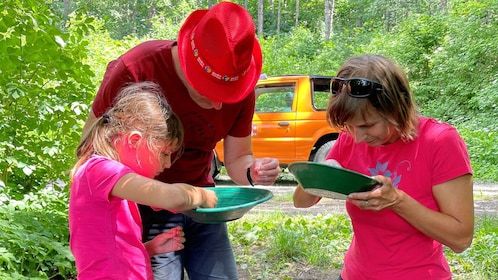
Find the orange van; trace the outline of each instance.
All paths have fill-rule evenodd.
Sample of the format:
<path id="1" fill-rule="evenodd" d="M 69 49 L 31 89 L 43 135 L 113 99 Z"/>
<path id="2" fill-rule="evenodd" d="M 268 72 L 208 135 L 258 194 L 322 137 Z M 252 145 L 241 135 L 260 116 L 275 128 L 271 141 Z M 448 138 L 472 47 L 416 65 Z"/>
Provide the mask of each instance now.
<path id="1" fill-rule="evenodd" d="M 252 145 L 254 156 L 258 158 L 263 157 L 270 157 L 278 159 L 282 168 L 287 167 L 290 163 L 298 161 L 312 161 L 319 162 L 323 160 L 337 138 L 339 131 L 332 128 L 328 125 L 325 112 L 330 94 L 331 76 L 306 75 L 291 75 L 268 77 L 262 76 L 255 87 L 256 97 L 256 102 L 252 125 Z M 211 173 L 215 177 L 223 164 L 224 157 L 222 140 L 215 146 L 215 157 L 213 161 Z"/>

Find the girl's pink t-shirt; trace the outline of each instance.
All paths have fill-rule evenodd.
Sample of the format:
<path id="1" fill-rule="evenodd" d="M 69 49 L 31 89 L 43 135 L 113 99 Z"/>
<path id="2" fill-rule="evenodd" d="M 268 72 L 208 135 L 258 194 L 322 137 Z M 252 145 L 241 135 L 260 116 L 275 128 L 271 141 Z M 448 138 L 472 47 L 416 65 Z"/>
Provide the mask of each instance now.
<path id="1" fill-rule="evenodd" d="M 394 186 L 402 190 L 429 209 L 440 211 L 432 192 L 432 187 L 463 175 L 472 173 L 470 162 L 465 143 L 454 128 L 447 124 L 428 118 L 421 118 L 418 127 L 418 136 L 414 141 L 406 142 L 399 140 L 392 144 L 373 148 L 363 143 L 356 143 L 346 132 L 341 134 L 327 158 L 336 160 L 344 167 L 370 176 L 381 175 L 391 178 Z M 377 212 L 361 209 L 350 203 L 346 203 L 347 210 L 351 219 L 354 233 L 351 245 L 346 254 L 342 276 L 345 280 L 354 279 L 417 279 L 451 279 L 451 272 L 443 253 L 442 244 L 423 234 L 391 210 L 387 209 Z"/>
<path id="2" fill-rule="evenodd" d="M 117 181 L 124 175 L 133 171 L 119 162 L 100 156 L 93 156 L 78 170 L 71 185 L 69 209 L 70 247 L 75 259 L 79 279 L 153 279 L 152 271 L 148 254 L 142 243 L 142 234 L 141 220 L 136 203 L 112 196 L 111 192 Z"/>

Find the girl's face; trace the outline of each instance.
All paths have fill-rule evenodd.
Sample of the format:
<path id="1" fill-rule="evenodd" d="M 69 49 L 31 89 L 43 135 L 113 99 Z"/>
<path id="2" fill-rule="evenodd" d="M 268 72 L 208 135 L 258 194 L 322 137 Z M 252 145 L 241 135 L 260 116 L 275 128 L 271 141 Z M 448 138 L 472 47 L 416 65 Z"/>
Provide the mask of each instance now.
<path id="1" fill-rule="evenodd" d="M 347 122 L 345 122 L 345 129 L 354 139 L 356 143 L 364 142 L 370 146 L 380 146 L 389 144 L 395 142 L 400 136 L 395 127 L 386 120 L 378 113 L 374 110 L 371 110 L 364 115 L 358 114 L 353 118 Z"/>
<path id="2" fill-rule="evenodd" d="M 175 147 L 177 143 L 176 139 L 172 145 L 167 145 L 166 141 L 155 142 L 155 144 L 160 152 L 158 153 L 150 150 L 145 139 L 143 141 L 139 141 L 142 137 L 142 135 L 138 133 L 133 133 L 124 137 L 118 142 L 117 149 L 121 163 L 129 167 L 138 174 L 149 178 L 153 178 L 161 173 L 165 168 L 170 168 L 172 163 L 171 158 L 171 154 L 175 151 L 170 147 Z"/>

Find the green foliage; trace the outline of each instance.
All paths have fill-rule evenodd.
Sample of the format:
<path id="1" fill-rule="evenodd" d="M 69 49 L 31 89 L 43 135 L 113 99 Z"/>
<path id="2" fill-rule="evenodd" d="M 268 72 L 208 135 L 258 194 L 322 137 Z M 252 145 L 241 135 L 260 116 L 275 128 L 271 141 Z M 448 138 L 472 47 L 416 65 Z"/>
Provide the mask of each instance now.
<path id="1" fill-rule="evenodd" d="M 172 1 L 142 0 L 131 1 L 127 0 L 99 1 L 87 0 L 81 1 L 52 1 L 51 7 L 59 13 L 63 18 L 68 19 L 73 13 L 101 19 L 104 27 L 113 39 L 121 40 L 130 36 L 135 37 L 145 37 L 149 35 L 154 25 L 164 26 L 168 29 L 171 22 L 173 26 L 177 26 L 185 20 L 189 13 L 195 9 L 202 8 L 207 8 L 209 1 L 188 0 Z"/>
<path id="2" fill-rule="evenodd" d="M 430 100 L 427 104 L 426 110 L 428 114 L 440 116 L 445 120 L 456 119 L 471 116 L 475 113 L 485 108 L 492 112 L 498 98 L 496 80 L 498 69 L 498 47 L 496 43 L 498 24 L 498 2 L 494 0 L 487 1 L 467 1 L 456 7 L 448 16 L 447 20 L 451 22 L 444 41 L 433 56 L 433 68 L 425 84 L 437 86 L 437 90 L 432 90 L 431 94 L 423 88 L 419 88 L 423 95 L 430 96 Z"/>
<path id="3" fill-rule="evenodd" d="M 342 215 L 326 216 L 319 215 L 311 219 L 300 216 L 289 218 L 275 228 L 274 233 L 270 242 L 270 251 L 268 255 L 280 261 L 303 261 L 318 267 L 325 268 L 329 266 L 340 267 L 342 264 L 342 258 L 336 257 L 345 253 L 350 243 L 340 243 L 337 241 L 351 238 L 351 226 L 347 217 Z M 309 226 L 311 222 L 314 226 Z"/>
<path id="4" fill-rule="evenodd" d="M 90 78 L 93 74 L 89 66 L 80 62 L 85 57 L 87 42 L 81 38 L 88 28 L 88 20 L 75 21 L 70 34 L 62 33 L 55 25 L 57 19 L 42 1 L 30 0 L 21 1 L 7 0 L 0 3 L 2 14 L 0 21 L 0 53 L 9 54 L 0 56 L 0 114 L 3 118 L 0 128 L 2 132 L 0 136 L 0 180 L 5 185 L 11 187 L 4 190 L 18 196 L 36 190 L 47 182 L 66 177 L 66 173 L 72 160 L 74 148 L 79 138 L 80 129 L 77 120 L 80 114 L 86 114 L 90 101 L 84 97 L 92 90 Z"/>
<path id="5" fill-rule="evenodd" d="M 68 247 L 69 234 L 67 228 L 67 195 L 59 194 L 50 188 L 36 195 L 30 194 L 26 195 L 22 200 L 14 201 L 0 206 L 0 278 L 5 279 L 68 279 L 75 275 L 74 260 Z M 0 200 L 5 201 L 7 197 L 2 195 Z"/>
<path id="6" fill-rule="evenodd" d="M 498 279 L 498 217 L 485 216 L 477 219 L 476 227 L 473 242 L 470 248 L 460 254 L 457 254 L 446 248 L 445 254 L 451 266 L 456 279 Z"/>
<path id="7" fill-rule="evenodd" d="M 304 28 L 298 28 L 293 30 L 289 33 L 264 39 L 260 39 L 260 43 L 263 51 L 263 57 L 264 61 L 263 68 L 263 72 L 269 76 L 289 74 L 321 74 L 321 71 L 316 69 L 315 63 L 319 54 L 318 50 L 322 49 L 322 41 L 319 34 L 315 34 Z"/>
<path id="8" fill-rule="evenodd" d="M 94 90 L 88 100 L 89 104 L 93 99 L 97 91 L 106 69 L 109 62 L 116 59 L 121 55 L 136 45 L 148 39 L 147 37 L 143 38 L 127 37 L 120 40 L 113 39 L 107 30 L 103 28 L 103 24 L 100 20 L 96 20 L 93 24 L 94 28 L 85 35 L 85 39 L 91 42 L 96 42 L 88 45 L 87 50 L 87 57 L 83 60 L 87 65 L 91 65 L 92 69 L 95 74 L 92 78 L 92 85 L 94 85 Z"/>
<path id="9" fill-rule="evenodd" d="M 498 117 L 498 111 L 494 115 L 482 116 L 478 119 L 471 120 L 458 124 L 459 132 L 467 145 L 475 178 L 479 178 L 479 181 L 496 182 L 498 177 L 498 145 L 496 144 L 498 140 L 498 124 L 495 122 Z M 483 119 L 487 119 L 488 123 L 479 121 Z M 476 123 L 477 120 L 480 123 Z"/>
<path id="10" fill-rule="evenodd" d="M 351 239 L 351 230 L 349 220 L 346 216 L 340 215 L 308 217 L 304 216 L 288 216 L 281 213 L 275 213 L 270 215 L 256 216 L 250 215 L 240 220 L 230 223 L 229 232 L 233 244 L 248 248 L 258 247 L 258 250 L 251 250 L 252 254 L 241 256 L 239 261 L 245 267 L 269 264 L 273 270 L 272 273 L 276 275 L 282 275 L 288 262 L 304 262 L 322 269 L 332 266 L 339 268 L 342 264 L 342 256 L 347 249 L 349 242 L 345 241 Z M 261 262 L 261 258 L 267 258 L 267 262 Z M 253 258 L 259 260 L 260 263 L 254 262 Z M 265 269 L 261 266 L 258 270 Z"/>
<path id="11" fill-rule="evenodd" d="M 395 27 L 393 31 L 387 34 L 377 34 L 365 49 L 365 52 L 380 53 L 394 60 L 405 68 L 405 70 L 410 79 L 417 81 L 425 79 L 429 75 L 432 65 L 431 56 L 441 44 L 445 36 L 447 28 L 444 18 L 425 14 L 416 14 L 406 19 Z"/>

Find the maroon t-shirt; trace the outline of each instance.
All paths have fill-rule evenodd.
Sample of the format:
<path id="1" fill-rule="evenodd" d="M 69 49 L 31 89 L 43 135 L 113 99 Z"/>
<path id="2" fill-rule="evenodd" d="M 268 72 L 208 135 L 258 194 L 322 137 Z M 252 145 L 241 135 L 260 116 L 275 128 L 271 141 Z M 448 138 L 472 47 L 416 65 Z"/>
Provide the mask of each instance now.
<path id="1" fill-rule="evenodd" d="M 160 85 L 172 109 L 180 118 L 185 129 L 184 154 L 172 166 L 157 177 L 159 180 L 170 183 L 183 182 L 199 186 L 215 185 L 209 173 L 214 148 L 217 142 L 228 135 L 236 137 L 245 137 L 250 135 L 255 99 L 254 91 L 243 100 L 234 104 L 223 104 L 222 110 L 204 109 L 198 106 L 190 97 L 187 90 L 175 72 L 171 50 L 177 41 L 155 40 L 142 43 L 127 52 L 117 59 L 109 63 L 101 85 L 92 106 L 93 113 L 99 118 L 111 106 L 119 90 L 131 82 L 150 81 Z"/>

